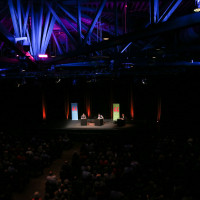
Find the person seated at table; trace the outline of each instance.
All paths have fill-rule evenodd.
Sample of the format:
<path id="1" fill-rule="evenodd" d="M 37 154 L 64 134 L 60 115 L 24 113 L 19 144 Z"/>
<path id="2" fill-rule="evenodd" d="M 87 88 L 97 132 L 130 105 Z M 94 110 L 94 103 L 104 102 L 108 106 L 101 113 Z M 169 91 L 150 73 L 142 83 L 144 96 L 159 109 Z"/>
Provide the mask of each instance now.
<path id="1" fill-rule="evenodd" d="M 126 120 L 126 118 L 124 114 L 123 113 L 121 119 L 124 120 Z"/>
<path id="2" fill-rule="evenodd" d="M 98 115 L 98 119 L 101 119 L 101 115 L 99 113 Z"/>
<path id="3" fill-rule="evenodd" d="M 87 118 L 85 114 L 84 113 L 81 115 L 81 119 L 86 119 Z"/>
<path id="4" fill-rule="evenodd" d="M 104 119 L 103 115 L 99 114 L 98 115 L 98 119 Z"/>

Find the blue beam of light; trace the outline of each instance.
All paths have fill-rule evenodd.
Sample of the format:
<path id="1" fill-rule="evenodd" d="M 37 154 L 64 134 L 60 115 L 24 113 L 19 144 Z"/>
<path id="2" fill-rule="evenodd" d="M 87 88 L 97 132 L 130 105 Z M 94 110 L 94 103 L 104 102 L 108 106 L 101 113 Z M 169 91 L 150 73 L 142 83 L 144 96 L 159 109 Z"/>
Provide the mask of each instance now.
<path id="1" fill-rule="evenodd" d="M 122 53 L 133 43 L 131 42 L 129 43 L 122 49 L 120 53 Z"/>
<path id="2" fill-rule="evenodd" d="M 21 5 L 20 0 L 17 0 L 17 11 L 18 15 L 19 29 L 20 35 L 22 38 L 22 23 L 21 10 Z"/>
<path id="3" fill-rule="evenodd" d="M 47 33 L 48 28 L 50 21 L 50 12 L 49 10 L 46 16 L 45 22 L 44 25 L 45 23 L 44 27 L 42 40 L 41 47 L 41 53 L 46 53 L 42 50 L 45 48 L 43 48 L 45 44 Z"/>
<path id="4" fill-rule="evenodd" d="M 52 16 L 50 24 L 48 29 L 47 34 L 44 45 L 42 46 L 41 53 L 44 54 L 45 54 L 46 50 L 47 49 L 50 38 L 53 31 L 53 28 L 55 24 L 56 19 Z"/>
<path id="5" fill-rule="evenodd" d="M 34 6 L 32 3 L 31 16 L 31 40 L 30 51 L 32 55 L 33 55 L 35 59 L 38 59 L 38 54 L 43 53 L 43 55 L 46 51 L 50 38 L 55 23 L 55 19 L 53 16 L 50 23 L 50 12 L 48 12 L 46 18 L 44 28 L 45 29 L 42 29 L 43 19 L 43 13 L 44 7 L 43 0 L 41 2 L 41 6 L 39 10 L 36 7 L 34 11 Z M 30 41 L 30 36 L 27 28 L 26 30 L 28 41 Z M 27 8 L 27 14 L 29 9 L 30 8 Z"/>
<path id="6" fill-rule="evenodd" d="M 158 23 L 157 22 L 159 19 L 159 0 L 154 0 L 154 23 Z"/>
<path id="7" fill-rule="evenodd" d="M 33 55 L 33 51 L 30 37 L 28 29 L 26 30 L 27 38 L 27 39 L 30 45 L 30 54 Z"/>
<path id="8" fill-rule="evenodd" d="M 195 0 L 195 4 L 199 9 L 200 7 L 200 1 L 199 0 Z"/>
<path id="9" fill-rule="evenodd" d="M 72 15 L 68 10 L 67 12 L 67 9 L 62 7 L 59 3 L 58 6 L 65 14 L 67 14 L 75 23 L 79 23 L 78 22 L 77 18 Z M 87 32 L 88 30 L 87 26 L 82 23 L 82 24 L 81 28 L 85 31 Z M 97 36 L 97 35 L 93 33 L 92 34 L 91 36 L 93 37 L 94 40 Z M 81 38 L 84 39 L 85 38 L 83 34 L 81 32 Z M 89 41 L 86 43 L 91 44 Z M 78 31 L 77 28 L 76 31 Z"/>
<path id="10" fill-rule="evenodd" d="M 65 18 L 65 19 L 72 28 L 77 32 L 78 32 L 77 26 L 76 28 L 75 26 L 69 19 Z M 84 36 L 81 32 L 81 38 L 84 38 Z"/>
<path id="11" fill-rule="evenodd" d="M 5 68 L 0 68 L 0 72 L 9 70 L 11 69 Z"/>
<path id="12" fill-rule="evenodd" d="M 47 2 L 46 3 L 47 5 L 52 14 L 58 23 L 62 28 L 65 33 L 66 33 L 68 37 L 75 46 L 76 46 L 77 43 L 73 37 L 62 22 L 56 13 L 52 8 L 50 4 Z"/>
<path id="13" fill-rule="evenodd" d="M 37 59 L 36 44 L 36 40 L 35 35 L 36 37 L 35 24 L 35 18 L 34 11 L 33 2 L 32 2 L 31 17 L 31 36 L 32 42 L 31 40 L 32 45 L 33 53 L 34 58 Z"/>
<path id="14" fill-rule="evenodd" d="M 150 23 L 148 24 L 157 23 L 159 19 L 159 0 L 149 0 L 149 5 L 150 19 Z"/>
<path id="15" fill-rule="evenodd" d="M 24 13 L 24 9 L 22 6 L 22 12 L 24 20 L 23 30 L 22 31 L 22 35 L 25 35 L 26 33 L 28 19 L 30 8 L 30 2 L 29 0 L 27 7 L 26 14 Z"/>
<path id="16" fill-rule="evenodd" d="M 57 46 L 59 53 L 62 54 L 63 53 L 61 48 L 54 33 L 53 31 L 52 34 L 52 35 L 55 42 Z"/>
<path id="17" fill-rule="evenodd" d="M 38 40 L 39 32 L 39 19 L 38 21 L 39 17 L 39 13 L 38 12 L 34 12 L 34 16 L 35 28 L 35 42 L 36 42 L 35 46 L 35 50 L 36 54 L 35 55 L 37 59 L 38 53 L 40 53 L 38 43 L 39 45 L 39 38 Z"/>
<path id="18" fill-rule="evenodd" d="M 69 19 L 65 18 L 65 21 L 66 19 L 68 23 L 77 33 L 78 31 L 76 27 L 75 27 Z M 84 39 L 85 38 L 83 34 L 81 32 L 80 34 L 82 39 Z M 86 41 L 88 42 L 86 43 L 90 45 L 92 43 L 90 41 Z M 100 53 L 96 51 L 96 54 L 99 55 L 100 55 Z M 76 19 L 76 21 L 77 21 L 77 20 Z M 93 37 L 94 37 L 94 36 L 93 35 Z M 97 37 L 98 39 L 98 36 Z"/>
<path id="19" fill-rule="evenodd" d="M 27 10 L 25 15 L 24 9 L 22 6 L 22 13 L 24 20 L 23 31 L 23 35 L 26 35 L 27 37 L 27 39 L 30 45 L 30 54 L 33 55 L 32 43 L 31 42 L 29 31 L 27 27 L 28 15 L 29 15 L 30 7 L 30 1 L 28 4 Z"/>
<path id="20" fill-rule="evenodd" d="M 38 34 L 38 55 L 41 51 L 41 41 L 42 29 L 43 15 L 43 0 L 41 2 L 41 6 L 39 18 Z"/>
<path id="21" fill-rule="evenodd" d="M 98 39 L 98 41 L 100 37 L 94 32 L 91 33 L 91 38 L 95 40 L 96 39 Z M 90 20 L 91 20 L 93 19 L 89 16 L 83 13 L 82 12 L 82 17 L 86 18 Z M 89 28 L 86 26 L 86 25 L 82 23 L 83 31 L 84 29 L 87 33 Z M 88 40 L 88 44 L 91 44 L 89 42 Z M 107 31 L 107 30 L 106 29 L 106 31 Z"/>
<path id="22" fill-rule="evenodd" d="M 5 43 L 3 42 L 1 42 L 0 47 L 0 51 Z"/>
<path id="23" fill-rule="evenodd" d="M 70 12 L 65 9 L 67 8 L 63 8 L 59 3 L 58 6 L 65 14 L 67 14 L 75 23 L 79 23 L 78 22 L 77 18 L 73 16 Z M 65 18 L 72 27 L 74 30 L 78 32 L 77 28 L 66 18 Z M 93 39 L 98 38 L 98 36 L 96 34 L 92 33 L 91 36 Z M 83 23 L 81 27 L 83 28 L 83 30 L 87 31 L 88 29 Z M 80 32 L 81 38 L 83 39 L 85 38 L 83 34 Z M 87 41 L 87 44 L 91 45 L 91 42 L 89 41 Z M 96 54 L 99 55 L 100 55 L 100 53 L 96 51 Z M 67 53 L 67 50 L 66 51 Z"/>
<path id="24" fill-rule="evenodd" d="M 72 63 L 58 64 L 54 66 L 57 67 L 87 67 L 85 66 L 90 67 L 96 67 L 98 64 L 98 66 L 106 64 L 105 63 L 105 62 L 104 60 L 100 60 L 98 61 L 94 61 L 82 62 Z"/>
<path id="25" fill-rule="evenodd" d="M 79 36 L 79 41 L 81 45 L 82 40 L 81 35 L 81 7 L 80 0 L 77 0 L 78 10 L 77 17 L 78 15 L 78 18 L 77 22 L 78 20 L 77 24 Z"/>
<path id="26" fill-rule="evenodd" d="M 58 6 L 64 13 L 66 13 L 76 24 L 77 22 L 76 16 L 75 18 L 70 12 L 65 9 L 67 8 L 63 8 L 59 3 Z"/>
<path id="27" fill-rule="evenodd" d="M 15 30 L 15 35 L 16 37 L 20 37 L 18 26 L 18 22 L 16 18 L 16 14 L 14 13 L 16 13 L 12 0 L 8 0 L 8 3 L 10 11 L 11 17 L 13 22 L 14 32 Z"/>
<path id="28" fill-rule="evenodd" d="M 107 0 L 103 0 L 98 10 L 96 15 L 91 24 L 89 29 L 83 42 L 83 45 L 85 45 L 89 38 L 93 30 L 96 23 L 102 12 Z"/>
<path id="29" fill-rule="evenodd" d="M 158 22 L 161 22 L 159 21 L 163 22 L 167 21 L 169 18 L 174 12 L 180 4 L 182 1 L 183 0 L 173 0 L 172 2 L 166 10 L 161 17 L 160 17 Z"/>

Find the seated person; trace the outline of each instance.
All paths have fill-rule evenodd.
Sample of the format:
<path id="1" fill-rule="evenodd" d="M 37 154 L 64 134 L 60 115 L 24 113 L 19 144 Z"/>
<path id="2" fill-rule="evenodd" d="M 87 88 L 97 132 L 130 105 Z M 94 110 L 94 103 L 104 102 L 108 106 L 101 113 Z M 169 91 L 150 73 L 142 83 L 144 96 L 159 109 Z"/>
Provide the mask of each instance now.
<path id="1" fill-rule="evenodd" d="M 122 120 L 126 120 L 127 119 L 125 115 L 123 113 L 121 119 Z"/>
<path id="2" fill-rule="evenodd" d="M 99 114 L 98 115 L 98 119 L 104 119 L 103 115 Z"/>
<path id="3" fill-rule="evenodd" d="M 81 119 L 86 119 L 87 118 L 85 114 L 84 113 L 81 115 Z"/>

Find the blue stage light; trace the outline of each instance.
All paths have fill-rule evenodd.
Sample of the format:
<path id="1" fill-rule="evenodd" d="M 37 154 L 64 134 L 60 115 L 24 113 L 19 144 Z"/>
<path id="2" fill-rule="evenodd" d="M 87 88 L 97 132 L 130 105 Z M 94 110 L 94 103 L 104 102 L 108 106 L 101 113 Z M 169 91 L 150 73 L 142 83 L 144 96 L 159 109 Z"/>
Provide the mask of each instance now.
<path id="1" fill-rule="evenodd" d="M 200 12 L 200 0 L 195 0 L 196 9 L 195 7 L 194 12 Z"/>

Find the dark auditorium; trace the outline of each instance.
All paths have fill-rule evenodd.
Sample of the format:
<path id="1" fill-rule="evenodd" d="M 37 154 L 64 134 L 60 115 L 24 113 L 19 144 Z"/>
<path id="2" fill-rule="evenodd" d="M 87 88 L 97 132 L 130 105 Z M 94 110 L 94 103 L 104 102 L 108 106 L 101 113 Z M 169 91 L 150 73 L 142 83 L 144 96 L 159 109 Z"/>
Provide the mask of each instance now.
<path id="1" fill-rule="evenodd" d="M 0 200 L 200 200 L 200 191 L 199 187 L 200 173 L 200 87 L 200 0 L 0 0 Z"/>

